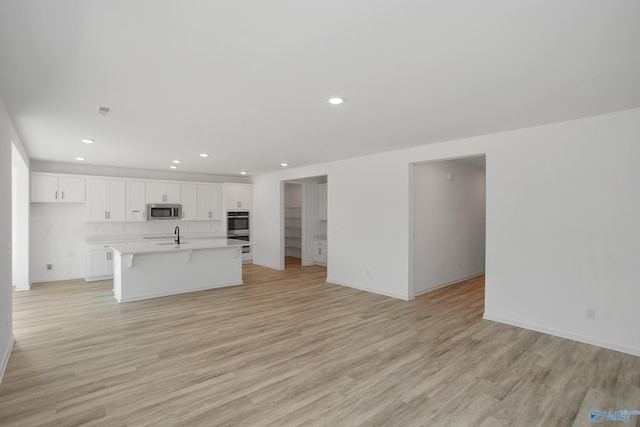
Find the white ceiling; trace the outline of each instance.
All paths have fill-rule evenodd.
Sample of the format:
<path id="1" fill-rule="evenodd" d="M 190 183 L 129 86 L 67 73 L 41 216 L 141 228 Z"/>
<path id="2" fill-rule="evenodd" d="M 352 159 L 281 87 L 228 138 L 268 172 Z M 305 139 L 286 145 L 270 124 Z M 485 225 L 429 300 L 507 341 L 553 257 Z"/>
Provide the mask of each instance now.
<path id="1" fill-rule="evenodd" d="M 76 156 L 84 156 L 87 164 L 167 170 L 173 159 L 181 159 L 180 172 L 238 175 L 245 168 L 255 175 L 279 169 L 283 160 L 295 167 L 367 154 L 640 107 L 640 2 L 631 0 L 372 1 L 326 0 L 322 1 L 100 0 L 1 0 L 0 5 L 0 91 L 31 159 L 73 163 Z M 335 94 L 346 98 L 344 105 L 332 106 L 326 100 Z M 114 108 L 109 117 L 97 115 L 99 105 Z M 97 142 L 89 146 L 79 140 L 92 137 Z M 212 154 L 205 160 L 198 156 L 202 151 Z"/>

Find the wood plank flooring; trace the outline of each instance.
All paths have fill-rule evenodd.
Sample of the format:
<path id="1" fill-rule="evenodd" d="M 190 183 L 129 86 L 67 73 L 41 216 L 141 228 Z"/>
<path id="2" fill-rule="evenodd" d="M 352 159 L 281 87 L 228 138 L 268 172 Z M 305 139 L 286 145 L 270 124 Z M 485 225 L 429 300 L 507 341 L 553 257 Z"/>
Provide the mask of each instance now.
<path id="1" fill-rule="evenodd" d="M 408 302 L 325 283 L 326 269 L 319 266 L 301 267 L 289 259 L 286 271 L 276 271 L 253 265 L 244 266 L 245 285 L 118 305 L 113 297 L 111 281 L 88 283 L 80 280 L 37 285 L 29 292 L 14 293 L 14 348 L 0 390 L 0 425 L 5 426 L 307 426 L 589 426 L 591 410 L 640 409 L 640 358 L 482 319 L 484 287 L 482 276 L 429 293 Z M 637 415 L 627 425 L 640 425 Z"/>

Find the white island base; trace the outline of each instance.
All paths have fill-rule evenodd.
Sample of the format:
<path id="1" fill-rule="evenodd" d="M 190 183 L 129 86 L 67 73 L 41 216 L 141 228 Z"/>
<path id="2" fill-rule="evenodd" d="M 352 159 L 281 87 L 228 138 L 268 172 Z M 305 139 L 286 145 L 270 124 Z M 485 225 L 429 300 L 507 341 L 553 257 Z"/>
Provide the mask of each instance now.
<path id="1" fill-rule="evenodd" d="M 125 302 L 242 284 L 242 255 L 241 248 L 246 242 L 223 239 L 225 244 L 206 245 L 205 242 L 195 242 L 188 244 L 161 246 L 152 244 L 132 245 L 113 245 L 114 295 L 119 302 Z"/>

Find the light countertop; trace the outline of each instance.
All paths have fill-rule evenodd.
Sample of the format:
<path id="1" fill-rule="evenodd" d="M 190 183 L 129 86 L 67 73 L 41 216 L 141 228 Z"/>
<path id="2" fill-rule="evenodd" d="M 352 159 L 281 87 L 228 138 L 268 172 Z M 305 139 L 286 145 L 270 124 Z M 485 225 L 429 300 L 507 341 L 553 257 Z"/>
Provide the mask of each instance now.
<path id="1" fill-rule="evenodd" d="M 248 246 L 255 243 L 234 239 L 229 239 L 225 237 L 211 238 L 199 238 L 192 240 L 181 237 L 181 244 L 179 245 L 170 241 L 154 241 L 152 240 L 143 242 L 121 243 L 114 243 L 109 246 L 114 250 L 122 254 L 136 254 L 173 252 L 199 250 L 212 249 L 218 249 Z"/>
<path id="2" fill-rule="evenodd" d="M 145 241 L 149 241 L 165 239 L 167 240 L 176 238 L 173 233 L 149 233 L 144 235 L 130 234 L 108 235 L 100 235 L 86 236 L 85 241 L 90 244 L 93 243 L 112 243 Z M 187 232 L 181 232 L 181 238 L 190 239 L 198 239 L 225 238 L 227 234 L 199 232 Z"/>

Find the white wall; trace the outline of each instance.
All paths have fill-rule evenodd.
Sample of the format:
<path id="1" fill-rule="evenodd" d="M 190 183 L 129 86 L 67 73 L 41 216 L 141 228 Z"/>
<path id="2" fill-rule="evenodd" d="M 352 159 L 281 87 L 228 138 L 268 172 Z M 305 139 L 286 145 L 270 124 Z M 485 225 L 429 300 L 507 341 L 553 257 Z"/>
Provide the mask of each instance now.
<path id="1" fill-rule="evenodd" d="M 435 161 L 414 165 L 414 173 L 414 256 L 414 291 L 415 295 L 476 275 L 484 271 L 485 265 L 485 169 L 458 161 Z"/>
<path id="2" fill-rule="evenodd" d="M 0 198 L 6 202 L 0 204 L 0 382 L 9 358 L 13 342 L 12 319 L 12 258 L 10 250 L 12 242 L 12 142 L 17 140 L 12 123 L 2 99 L 0 97 Z"/>
<path id="3" fill-rule="evenodd" d="M 56 204 L 32 203 L 30 213 L 30 234 L 31 238 L 30 253 L 30 276 L 33 283 L 71 279 L 84 277 L 86 244 L 84 232 L 85 204 Z M 53 264 L 53 270 L 46 270 L 47 264 Z"/>
<path id="4" fill-rule="evenodd" d="M 29 259 L 29 218 L 30 214 L 29 191 L 29 175 L 28 160 L 23 158 L 23 153 L 16 144 L 12 144 L 12 212 L 13 216 L 12 221 L 12 278 L 13 286 L 19 291 L 30 289 Z"/>
<path id="5" fill-rule="evenodd" d="M 409 278 L 410 262 L 409 209 L 409 163 L 487 154 L 487 208 L 485 317 L 640 355 L 640 319 L 637 315 L 637 303 L 640 299 L 638 255 L 640 251 L 640 203 L 638 196 L 640 145 L 640 108 L 617 113 L 408 149 L 273 173 L 254 177 L 254 238 L 262 244 L 255 247 L 254 262 L 276 267 L 280 258 L 280 181 L 327 174 L 331 187 L 329 194 L 329 222 L 328 281 L 401 298 L 411 298 Z M 586 307 L 596 308 L 596 320 L 585 319 Z"/>

